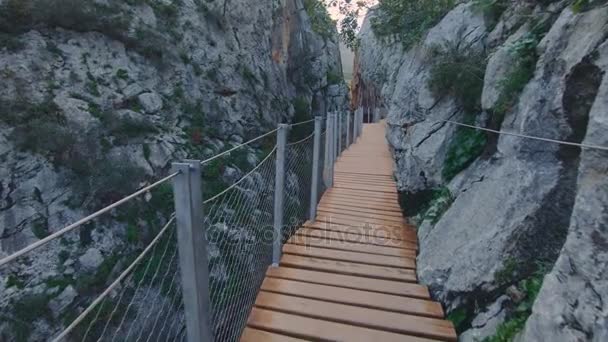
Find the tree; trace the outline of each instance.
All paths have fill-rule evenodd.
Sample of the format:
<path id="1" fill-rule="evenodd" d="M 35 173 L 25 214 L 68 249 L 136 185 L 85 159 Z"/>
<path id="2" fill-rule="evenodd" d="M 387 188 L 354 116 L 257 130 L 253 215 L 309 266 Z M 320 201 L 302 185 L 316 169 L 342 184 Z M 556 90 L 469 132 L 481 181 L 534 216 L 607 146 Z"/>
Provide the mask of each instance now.
<path id="1" fill-rule="evenodd" d="M 345 44 L 352 50 L 356 50 L 359 46 L 359 42 L 357 35 L 359 28 L 358 22 L 362 12 L 368 10 L 377 0 L 361 0 L 357 1 L 349 0 L 324 0 L 326 6 L 331 7 L 337 7 L 340 13 L 344 16 L 339 25 L 340 37 Z"/>

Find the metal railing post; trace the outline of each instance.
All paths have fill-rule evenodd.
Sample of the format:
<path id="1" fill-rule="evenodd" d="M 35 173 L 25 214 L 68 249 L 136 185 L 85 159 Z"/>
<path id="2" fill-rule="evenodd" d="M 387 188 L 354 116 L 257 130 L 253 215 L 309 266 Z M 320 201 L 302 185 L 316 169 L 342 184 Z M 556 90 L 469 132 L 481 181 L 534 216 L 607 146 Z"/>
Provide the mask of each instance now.
<path id="1" fill-rule="evenodd" d="M 348 111 L 346 114 L 346 148 L 348 149 L 350 146 L 352 142 L 351 141 L 352 134 L 351 127 L 351 113 Z"/>
<path id="2" fill-rule="evenodd" d="M 319 170 L 321 141 L 322 127 L 322 117 L 316 116 L 314 124 L 314 135 L 312 177 L 310 204 L 309 219 L 314 222 L 316 218 L 318 195 Z"/>
<path id="3" fill-rule="evenodd" d="M 284 124 L 280 124 L 278 128 L 277 135 L 276 165 L 275 184 L 274 211 L 273 251 L 272 262 L 273 267 L 278 267 L 282 252 L 282 231 L 283 223 L 284 201 L 285 168 L 287 135 L 289 125 Z"/>
<path id="4" fill-rule="evenodd" d="M 182 163 L 172 163 L 172 172 L 180 172 L 173 181 L 175 212 L 177 231 L 177 239 L 180 269 L 185 315 L 188 342 L 213 341 L 210 323 L 210 308 L 208 264 L 207 253 L 207 244 L 203 222 L 204 222 L 202 192 L 201 165 L 200 161 L 186 161 Z"/>
<path id="5" fill-rule="evenodd" d="M 336 162 L 339 155 L 338 146 L 338 137 L 339 139 L 338 132 L 338 114 L 337 112 L 333 114 L 333 157 L 334 157 L 332 165 Z M 333 170 L 333 165 L 332 167 L 332 172 Z M 333 176 L 333 171 L 332 173 L 332 178 Z"/>
<path id="6" fill-rule="evenodd" d="M 327 161 L 327 187 L 330 188 L 334 186 L 334 167 L 335 157 L 334 150 L 335 140 L 334 121 L 333 114 L 329 114 L 327 122 L 327 150 L 329 157 Z"/>
<path id="7" fill-rule="evenodd" d="M 364 118 L 364 113 L 363 108 L 360 113 L 359 122 L 358 121 L 359 129 L 359 137 L 361 137 L 363 128 Z"/>
<path id="8" fill-rule="evenodd" d="M 338 112 L 337 115 L 337 129 L 338 135 L 337 144 L 338 156 L 340 156 L 342 152 L 342 122 L 343 117 L 342 112 Z"/>
<path id="9" fill-rule="evenodd" d="M 359 120 L 360 110 L 358 107 L 355 111 L 354 115 L 353 126 L 353 138 L 354 142 L 356 142 L 359 136 L 359 128 L 358 124 Z"/>

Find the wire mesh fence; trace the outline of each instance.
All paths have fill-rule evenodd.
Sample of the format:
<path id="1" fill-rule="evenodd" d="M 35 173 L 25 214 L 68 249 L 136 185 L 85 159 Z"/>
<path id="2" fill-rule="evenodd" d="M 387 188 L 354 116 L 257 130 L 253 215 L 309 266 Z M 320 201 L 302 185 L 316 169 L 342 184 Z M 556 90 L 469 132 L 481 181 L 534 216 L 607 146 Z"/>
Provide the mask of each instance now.
<path id="1" fill-rule="evenodd" d="M 345 150 L 347 149 L 347 128 L 348 130 L 347 121 L 347 114 L 345 113 L 341 113 L 340 116 L 341 124 L 342 130 L 341 128 L 341 133 L 339 138 L 341 142 L 340 146 L 341 146 L 340 154 Z"/>
<path id="2" fill-rule="evenodd" d="M 59 340 L 80 341 L 179 341 L 185 336 L 185 324 L 176 238 L 176 229 L 175 224 L 172 219 L 149 246 L 148 251 L 139 262 L 133 257 L 122 260 L 122 264 L 134 266 L 123 279 L 118 279 L 108 287 L 106 296 L 103 292 L 97 304 L 88 311 L 74 311 L 64 317 L 65 322 L 73 322 L 66 336 Z"/>
<path id="3" fill-rule="evenodd" d="M 312 135 L 307 138 L 297 143 L 288 145 L 286 150 L 285 171 L 285 191 L 284 224 L 282 232 L 283 243 L 290 238 L 306 219 L 309 211 L 311 186 L 312 185 L 314 136 Z"/>
<path id="4" fill-rule="evenodd" d="M 318 174 L 318 182 L 317 186 L 318 190 L 317 195 L 318 193 L 317 205 L 319 201 L 320 201 L 321 197 L 328 188 L 328 184 L 326 183 L 324 175 L 324 171 L 326 166 L 326 154 L 327 152 L 325 146 L 326 146 L 327 132 L 325 129 L 321 136 L 320 142 L 319 161 L 319 169 L 317 170 Z"/>
<path id="5" fill-rule="evenodd" d="M 69 232 L 6 265 L 0 266 L 0 283 L 3 288 L 0 292 L 0 340 L 28 341 L 33 340 L 49 340 L 61 336 L 60 341 L 158 340 L 174 340 L 184 328 L 180 276 L 177 265 L 177 253 L 174 224 L 168 225 L 172 205 L 167 203 L 166 191 L 171 192 L 171 185 L 154 190 L 148 194 L 147 200 L 133 201 L 92 220 L 76 231 Z M 138 261 L 138 255 L 147 250 L 146 258 Z M 147 217 L 134 217 L 142 213 L 148 213 Z M 132 215 L 133 221 L 127 218 Z"/>
<path id="6" fill-rule="evenodd" d="M 0 306 L 4 313 L 9 309 L 17 314 L 8 317 L 0 312 L 0 325 L 6 323 L 16 330 L 17 340 L 26 340 L 44 330 L 46 335 L 42 339 L 55 338 L 62 341 L 178 341 L 186 339 L 186 325 L 176 225 L 172 215 L 173 192 L 170 183 L 160 184 L 146 194 L 146 199 L 123 205 L 107 213 L 107 217 L 96 217 L 78 232 L 69 232 L 36 250 L 39 256 L 49 249 L 48 262 L 52 275 L 26 275 L 21 271 L 28 264 L 27 255 L 20 258 L 19 273 L 15 264 L 0 266 L 1 286 L 19 289 L 0 295 Z M 203 167 L 208 171 L 203 174 L 204 216 L 203 226 L 206 232 L 209 276 L 210 321 L 213 339 L 219 341 L 236 341 L 240 336 L 273 256 L 275 179 L 277 155 L 273 137 L 271 145 L 260 140 L 258 150 L 270 152 L 253 169 L 231 185 L 225 184 L 221 176 L 226 165 L 247 166 L 252 150 L 248 147 L 211 159 Z M 323 127 L 320 139 L 318 169 L 313 171 L 314 137 L 313 121 L 301 123 L 285 150 L 285 173 L 282 242 L 290 238 L 308 217 L 314 172 L 318 173 L 318 193 L 319 199 L 329 186 L 323 179 L 327 156 L 328 132 Z M 90 272 L 84 271 L 88 250 L 95 250 L 93 259 L 101 260 L 100 264 L 92 266 Z M 74 242 L 73 249 L 66 247 Z M 76 267 L 75 273 L 67 272 Z"/>
<path id="7" fill-rule="evenodd" d="M 228 191 L 205 201 L 205 225 L 207 232 L 209 268 L 211 312 L 211 328 L 216 341 L 234 341 L 238 339 L 265 275 L 266 270 L 272 259 L 274 190 L 276 159 L 276 148 L 251 172 L 244 177 Z"/>

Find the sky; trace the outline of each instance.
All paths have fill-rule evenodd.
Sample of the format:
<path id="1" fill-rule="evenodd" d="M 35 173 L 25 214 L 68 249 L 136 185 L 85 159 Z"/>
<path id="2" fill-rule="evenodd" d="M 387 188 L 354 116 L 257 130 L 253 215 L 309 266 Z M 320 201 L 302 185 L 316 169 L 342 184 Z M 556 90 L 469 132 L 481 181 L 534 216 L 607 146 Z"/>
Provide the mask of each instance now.
<path id="1" fill-rule="evenodd" d="M 343 71 L 345 79 L 349 83 L 353 76 L 354 60 L 354 53 L 349 49 L 341 42 L 340 46 L 342 61 Z M 342 20 L 343 16 L 339 11 L 338 6 L 334 7 L 328 7 L 328 10 L 332 18 L 338 22 L 338 23 Z M 359 23 L 359 27 L 360 27 L 367 11 L 363 10 L 360 13 Z M 369 4 L 373 4 L 377 3 L 377 0 L 368 0 Z"/>
<path id="2" fill-rule="evenodd" d="M 339 11 L 338 7 L 337 6 L 335 7 L 328 7 L 328 10 L 332 18 L 339 21 L 343 18 L 343 16 Z M 359 21 L 359 25 L 361 25 L 366 13 L 366 9 L 363 9 L 360 13 Z M 367 1 L 370 5 L 371 6 L 377 3 L 377 0 L 367 0 Z M 338 0 L 341 1 L 346 1 L 344 0 Z M 352 0 L 353 2 L 357 0 Z"/>

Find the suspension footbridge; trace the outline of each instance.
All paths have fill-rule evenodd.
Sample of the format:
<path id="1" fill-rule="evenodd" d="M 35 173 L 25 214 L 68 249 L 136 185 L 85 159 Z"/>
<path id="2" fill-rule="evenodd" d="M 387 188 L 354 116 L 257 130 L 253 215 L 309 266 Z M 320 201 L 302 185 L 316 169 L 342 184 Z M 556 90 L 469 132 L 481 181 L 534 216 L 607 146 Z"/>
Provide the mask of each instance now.
<path id="1" fill-rule="evenodd" d="M 35 326 L 51 326 L 44 339 L 55 341 L 287 341 L 294 340 L 391 341 L 456 340 L 453 325 L 444 319 L 443 307 L 431 300 L 427 287 L 417 284 L 416 271 L 417 238 L 415 229 L 404 221 L 399 207 L 391 157 L 385 137 L 385 125 L 381 122 L 363 124 L 363 111 L 352 113 L 333 113 L 303 122 L 287 124 L 205 160 L 187 160 L 175 163 L 165 177 L 63 228 L 53 227 L 50 235 L 0 258 L 0 284 L 8 290 L 0 295 L 0 307 L 5 312 L 15 312 L 15 316 L 3 315 L 1 322 L 10 325 L 20 339 L 27 340 Z M 129 228 L 120 223 L 121 209 L 130 204 L 151 205 L 160 201 L 172 207 L 168 212 L 154 212 L 142 223 L 142 218 L 127 218 L 153 234 L 143 245 L 125 241 L 113 250 L 102 250 L 103 262 L 95 272 L 79 267 L 81 250 L 67 247 L 79 240 L 79 232 L 94 223 L 110 232 Z M 221 187 L 216 182 L 218 168 L 235 153 L 252 146 L 265 152 L 252 169 L 243 171 L 239 178 Z M 52 278 L 29 269 L 33 259 L 55 271 Z M 50 306 L 57 307 L 57 297 L 63 298 L 60 317 L 50 313 Z"/>
<path id="2" fill-rule="evenodd" d="M 280 264 L 269 267 L 240 341 L 284 341 L 307 340 L 338 341 L 405 341 L 456 340 L 456 333 L 451 322 L 444 320 L 444 313 L 440 304 L 431 300 L 426 286 L 416 284 L 415 261 L 417 246 L 416 231 L 404 222 L 398 203 L 396 186 L 393 176 L 393 162 L 386 143 L 384 123 L 364 124 L 362 134 L 357 142 L 344 151 L 336 163 L 332 188 L 326 191 L 321 200 L 313 220 L 306 221 L 283 246 Z"/>

